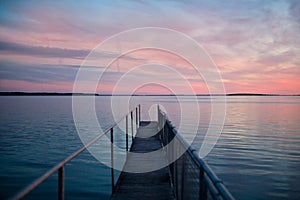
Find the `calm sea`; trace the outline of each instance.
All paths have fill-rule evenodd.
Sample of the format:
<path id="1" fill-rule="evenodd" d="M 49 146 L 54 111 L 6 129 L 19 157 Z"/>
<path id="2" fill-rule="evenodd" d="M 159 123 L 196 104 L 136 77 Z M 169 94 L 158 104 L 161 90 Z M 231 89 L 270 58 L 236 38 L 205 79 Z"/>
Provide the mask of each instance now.
<path id="1" fill-rule="evenodd" d="M 235 97 L 227 97 L 227 107 L 225 124 L 221 135 L 214 148 L 205 159 L 237 199 L 300 199 L 300 97 L 275 96 L 251 97 L 233 96 Z M 54 97 L 27 97 L 0 97 L 1 110 L 0 117 L 0 199 L 7 198 L 38 177 L 83 145 L 76 131 L 72 114 L 72 98 L 59 96 Z M 71 162 L 66 168 L 66 199 L 108 199 L 110 194 L 110 169 L 97 161 L 87 150 Z M 132 104 L 141 103 L 143 119 L 149 119 L 151 115 L 146 111 L 154 109 L 153 105 L 159 103 L 164 107 L 173 123 L 178 127 L 182 115 L 178 104 L 185 104 L 192 108 L 196 106 L 200 111 L 200 121 L 198 129 L 198 135 L 194 142 L 194 147 L 200 149 L 202 138 L 208 128 L 211 116 L 210 111 L 211 102 L 209 97 L 198 97 L 197 102 L 192 101 L 191 97 L 185 97 L 179 102 L 175 97 L 167 96 L 154 96 L 152 97 L 133 97 Z M 57 176 L 54 175 L 30 194 L 27 199 L 52 199 L 57 197 Z M 103 127 L 109 127 L 114 121 L 110 111 L 110 97 L 96 97 L 96 106 L 97 116 Z M 188 138 L 192 134 L 188 131 L 193 129 L 194 124 L 186 121 L 183 135 Z M 218 97 L 213 97 L 218 104 Z"/>

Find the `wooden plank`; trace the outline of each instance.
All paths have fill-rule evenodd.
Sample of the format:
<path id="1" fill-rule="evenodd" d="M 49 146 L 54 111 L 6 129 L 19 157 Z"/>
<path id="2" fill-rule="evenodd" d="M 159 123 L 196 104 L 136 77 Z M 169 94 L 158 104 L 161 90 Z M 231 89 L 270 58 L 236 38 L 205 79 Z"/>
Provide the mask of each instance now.
<path id="1" fill-rule="evenodd" d="M 122 172 L 116 186 L 115 191 L 111 197 L 112 200 L 125 199 L 152 199 L 158 200 L 165 199 L 172 199 L 172 193 L 170 185 L 169 172 L 168 167 L 164 167 L 158 170 L 149 172 L 143 172 L 144 171 L 150 171 L 153 167 L 161 165 L 166 163 L 167 161 L 165 153 L 162 149 L 160 141 L 157 134 L 157 122 L 141 122 L 141 125 L 138 130 L 137 137 L 135 138 L 131 148 L 131 152 L 139 153 L 136 155 L 129 155 L 126 163 L 124 167 L 125 171 L 127 169 L 133 170 L 138 172 L 142 171 L 143 173 L 134 173 Z M 153 151 L 158 151 L 159 153 L 152 154 L 148 152 L 153 152 Z"/>

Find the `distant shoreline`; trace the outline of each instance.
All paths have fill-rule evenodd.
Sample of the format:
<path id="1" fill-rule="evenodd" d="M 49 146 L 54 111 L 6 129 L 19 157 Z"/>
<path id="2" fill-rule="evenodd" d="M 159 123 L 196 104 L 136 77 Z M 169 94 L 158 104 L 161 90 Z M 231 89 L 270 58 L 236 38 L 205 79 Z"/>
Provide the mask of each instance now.
<path id="1" fill-rule="evenodd" d="M 82 93 L 67 93 L 47 92 L 0 92 L 0 96 L 195 96 L 196 95 L 191 94 L 192 95 L 186 94 L 177 94 L 179 95 L 171 94 L 134 94 L 130 95 L 126 94 L 113 94 L 115 95 L 109 94 L 102 94 Z M 300 96 L 300 94 L 283 95 L 281 94 L 269 94 L 249 93 L 233 93 L 231 94 L 225 94 L 227 95 L 219 94 L 196 94 L 197 97 L 198 96 Z"/>

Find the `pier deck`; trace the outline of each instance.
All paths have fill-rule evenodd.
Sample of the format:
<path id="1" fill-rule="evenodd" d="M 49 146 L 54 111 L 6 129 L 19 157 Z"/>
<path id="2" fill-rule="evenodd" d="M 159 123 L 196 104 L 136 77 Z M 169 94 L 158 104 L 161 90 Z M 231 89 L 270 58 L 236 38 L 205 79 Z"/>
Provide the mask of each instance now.
<path id="1" fill-rule="evenodd" d="M 131 147 L 131 152 L 138 154 L 129 154 L 128 158 L 124 167 L 125 170 L 121 173 L 114 192 L 112 195 L 111 199 L 115 200 L 120 199 L 152 199 L 158 200 L 163 199 L 171 199 L 172 195 L 170 180 L 169 170 L 168 166 L 155 171 L 149 172 L 144 172 L 145 171 L 151 171 L 155 166 L 159 166 L 167 162 L 166 153 L 162 150 L 162 146 L 157 133 L 157 122 L 148 122 L 145 121 L 141 122 L 135 138 Z M 156 151 L 160 153 L 157 153 L 148 155 L 142 153 L 154 152 L 152 151 Z M 143 173 L 130 173 L 125 171 L 143 172 Z"/>

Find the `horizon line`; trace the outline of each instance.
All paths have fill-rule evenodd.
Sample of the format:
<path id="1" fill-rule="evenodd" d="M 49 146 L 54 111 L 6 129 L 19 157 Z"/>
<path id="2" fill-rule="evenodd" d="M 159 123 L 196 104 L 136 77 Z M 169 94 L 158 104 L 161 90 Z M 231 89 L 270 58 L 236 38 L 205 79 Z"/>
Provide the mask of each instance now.
<path id="1" fill-rule="evenodd" d="M 0 92 L 0 96 L 74 96 L 91 96 L 89 95 L 96 96 L 300 96 L 300 94 L 282 94 L 262 93 L 237 93 L 217 94 L 119 94 L 99 93 L 82 93 L 62 92 L 8 92 L 2 91 L 4 92 Z"/>

